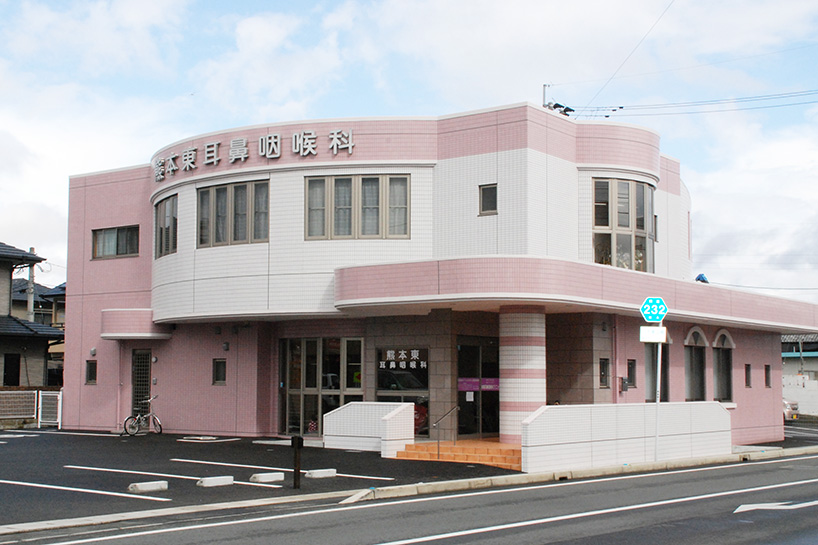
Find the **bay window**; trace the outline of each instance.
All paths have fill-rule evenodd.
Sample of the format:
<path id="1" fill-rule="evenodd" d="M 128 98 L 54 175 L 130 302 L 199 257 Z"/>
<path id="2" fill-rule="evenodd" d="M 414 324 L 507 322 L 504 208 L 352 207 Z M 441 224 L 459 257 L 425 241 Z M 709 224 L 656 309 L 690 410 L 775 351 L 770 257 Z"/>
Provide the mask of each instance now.
<path id="1" fill-rule="evenodd" d="M 626 180 L 596 179 L 594 184 L 593 246 L 595 263 L 597 263 L 646 272 L 654 272 L 653 253 L 655 234 L 653 216 L 653 189 L 649 184 Z"/>

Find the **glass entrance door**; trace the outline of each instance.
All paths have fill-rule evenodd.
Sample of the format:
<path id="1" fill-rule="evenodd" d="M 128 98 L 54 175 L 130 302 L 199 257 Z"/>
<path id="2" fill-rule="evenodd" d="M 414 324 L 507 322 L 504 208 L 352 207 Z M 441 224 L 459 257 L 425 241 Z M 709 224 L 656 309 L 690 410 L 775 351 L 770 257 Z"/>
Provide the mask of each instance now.
<path id="1" fill-rule="evenodd" d="M 286 386 L 286 432 L 291 435 L 321 435 L 323 431 L 323 415 L 345 403 L 363 400 L 362 381 L 362 366 L 363 346 L 362 339 L 348 338 L 298 338 L 283 340 L 281 346 L 282 362 L 286 372 L 285 382 Z"/>
<path id="2" fill-rule="evenodd" d="M 497 338 L 462 337 L 458 339 L 458 404 L 459 408 L 458 425 L 458 436 L 472 435 L 482 437 L 493 436 L 499 434 L 499 344 Z"/>

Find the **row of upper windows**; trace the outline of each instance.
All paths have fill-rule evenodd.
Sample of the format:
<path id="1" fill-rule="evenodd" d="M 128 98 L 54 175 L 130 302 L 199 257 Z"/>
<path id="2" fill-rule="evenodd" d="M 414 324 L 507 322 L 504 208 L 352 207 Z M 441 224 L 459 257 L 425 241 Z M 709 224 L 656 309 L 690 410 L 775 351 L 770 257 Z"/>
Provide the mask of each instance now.
<path id="1" fill-rule="evenodd" d="M 410 181 L 407 175 L 310 177 L 305 180 L 305 240 L 333 239 L 410 238 Z M 653 273 L 653 250 L 656 237 L 656 218 L 653 213 L 653 188 L 648 184 L 626 180 L 596 179 L 594 183 L 593 245 L 594 262 Z M 197 247 L 205 247 L 244 243 L 265 242 L 269 241 L 269 186 L 266 181 L 215 186 L 201 189 L 197 191 Z M 94 258 L 138 255 L 138 225 L 94 231 Z M 176 252 L 177 245 L 178 197 L 174 195 L 156 203 L 156 258 Z M 498 211 L 498 184 L 479 185 L 479 215 L 496 215 Z"/>

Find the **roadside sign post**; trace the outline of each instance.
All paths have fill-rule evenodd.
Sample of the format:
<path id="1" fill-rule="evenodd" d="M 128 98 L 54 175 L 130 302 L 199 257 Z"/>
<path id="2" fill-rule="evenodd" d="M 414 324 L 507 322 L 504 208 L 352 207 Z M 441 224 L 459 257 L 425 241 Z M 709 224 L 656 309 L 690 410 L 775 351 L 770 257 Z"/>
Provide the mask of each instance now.
<path id="1" fill-rule="evenodd" d="M 647 297 L 640 308 L 640 311 L 645 321 L 649 323 L 657 324 L 659 327 L 642 327 L 640 331 L 640 340 L 643 342 L 651 342 L 657 344 L 656 382 L 656 389 L 655 400 L 656 406 L 655 429 L 655 451 L 654 460 L 658 462 L 659 456 L 659 414 L 661 397 L 662 381 L 662 355 L 663 343 L 666 342 L 666 329 L 662 325 L 663 320 L 667 314 L 668 310 L 667 306 L 661 297 Z"/>

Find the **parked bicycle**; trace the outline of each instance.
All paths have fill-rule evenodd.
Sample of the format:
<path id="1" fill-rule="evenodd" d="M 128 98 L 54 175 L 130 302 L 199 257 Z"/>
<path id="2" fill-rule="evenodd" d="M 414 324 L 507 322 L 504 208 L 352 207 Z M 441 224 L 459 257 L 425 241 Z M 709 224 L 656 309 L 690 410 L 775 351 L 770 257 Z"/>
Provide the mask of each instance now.
<path id="1" fill-rule="evenodd" d="M 128 435 L 133 436 L 137 434 L 142 429 L 150 429 L 151 423 L 156 433 L 162 434 L 162 425 L 160 420 L 151 409 L 151 403 L 159 394 L 146 398 L 141 404 L 147 405 L 147 412 L 143 414 L 139 408 L 135 408 L 136 414 L 125 419 L 124 424 L 124 430 Z"/>

